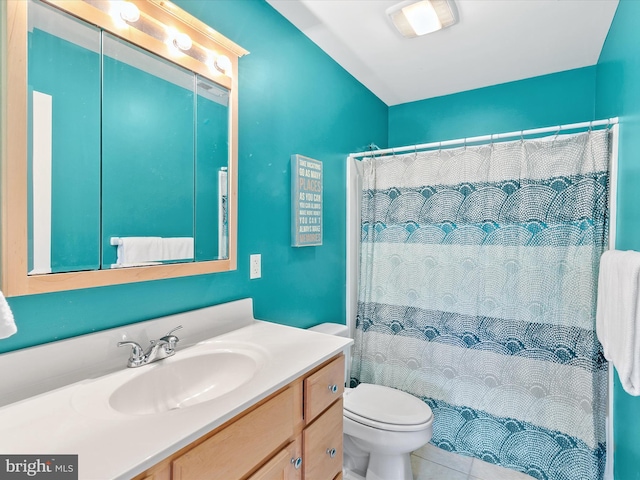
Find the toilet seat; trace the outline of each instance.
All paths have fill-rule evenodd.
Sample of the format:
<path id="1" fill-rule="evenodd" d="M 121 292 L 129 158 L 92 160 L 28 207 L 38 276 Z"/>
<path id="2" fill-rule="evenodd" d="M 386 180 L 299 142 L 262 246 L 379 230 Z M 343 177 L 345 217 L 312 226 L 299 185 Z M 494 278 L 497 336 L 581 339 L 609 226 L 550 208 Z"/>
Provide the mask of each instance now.
<path id="1" fill-rule="evenodd" d="M 344 416 L 354 421 L 377 429 L 400 432 L 418 431 L 424 429 L 433 422 L 433 416 L 431 409 L 422 401 L 412 395 L 390 387 L 363 383 L 352 389 L 345 390 L 344 399 Z"/>
<path id="2" fill-rule="evenodd" d="M 424 430 L 426 428 L 431 424 L 431 420 L 422 424 L 410 425 L 404 425 L 390 424 L 376 421 L 363 417 L 357 415 L 345 410 L 344 413 L 344 417 L 357 423 L 379 430 L 394 432 L 411 432 Z"/>

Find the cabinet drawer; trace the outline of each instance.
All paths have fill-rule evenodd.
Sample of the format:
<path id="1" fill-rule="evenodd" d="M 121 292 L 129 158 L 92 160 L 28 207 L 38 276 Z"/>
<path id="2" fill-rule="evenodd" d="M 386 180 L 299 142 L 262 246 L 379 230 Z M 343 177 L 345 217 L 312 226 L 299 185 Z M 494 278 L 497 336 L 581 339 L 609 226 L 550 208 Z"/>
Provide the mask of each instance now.
<path id="1" fill-rule="evenodd" d="M 302 475 L 301 463 L 297 463 L 298 468 L 296 468 L 296 460 L 301 461 L 302 453 L 301 451 L 300 440 L 292 442 L 279 452 L 268 462 L 247 480 L 300 480 Z"/>
<path id="2" fill-rule="evenodd" d="M 201 480 L 205 478 L 232 480 L 240 479 L 261 463 L 294 435 L 295 420 L 293 415 L 296 397 L 292 388 L 288 388 L 279 394 L 176 459 L 172 463 L 172 480 Z"/>
<path id="3" fill-rule="evenodd" d="M 303 479 L 308 480 L 331 480 L 342 471 L 343 455 L 342 451 L 343 431 L 343 402 L 341 397 L 323 414 L 303 431 Z M 335 454 L 331 457 L 331 452 L 335 449 Z"/>
<path id="4" fill-rule="evenodd" d="M 307 423 L 311 422 L 314 418 L 340 397 L 344 391 L 344 368 L 345 364 L 344 355 L 342 355 L 304 380 L 304 393 L 305 397 L 304 418 Z"/>

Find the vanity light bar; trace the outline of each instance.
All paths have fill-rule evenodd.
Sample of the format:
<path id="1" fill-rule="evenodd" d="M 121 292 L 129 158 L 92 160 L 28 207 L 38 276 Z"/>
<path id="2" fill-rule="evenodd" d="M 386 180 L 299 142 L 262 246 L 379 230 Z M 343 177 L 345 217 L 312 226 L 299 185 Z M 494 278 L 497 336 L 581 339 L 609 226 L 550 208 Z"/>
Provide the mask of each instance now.
<path id="1" fill-rule="evenodd" d="M 123 28 L 135 28 L 161 41 L 166 44 L 171 55 L 188 55 L 202 63 L 209 65 L 210 58 L 216 59 L 217 55 L 201 45 L 195 44 L 188 34 L 172 26 L 168 26 L 146 14 L 141 14 L 139 8 L 133 3 L 129 1 L 117 0 L 106 1 L 84 0 L 86 2 L 103 11 L 108 12 L 113 16 L 117 13 L 120 18 L 126 22 Z M 230 69 L 228 72 L 218 69 L 208 68 L 213 74 L 230 74 Z"/>
<path id="2" fill-rule="evenodd" d="M 232 78 L 234 59 L 250 53 L 224 37 L 207 25 L 183 11 L 170 2 L 163 0 L 84 0 L 72 2 L 64 0 L 41 0 L 68 12 L 83 18 L 90 18 L 91 22 L 111 33 L 138 44 L 147 49 L 229 88 L 231 84 L 222 78 Z"/>

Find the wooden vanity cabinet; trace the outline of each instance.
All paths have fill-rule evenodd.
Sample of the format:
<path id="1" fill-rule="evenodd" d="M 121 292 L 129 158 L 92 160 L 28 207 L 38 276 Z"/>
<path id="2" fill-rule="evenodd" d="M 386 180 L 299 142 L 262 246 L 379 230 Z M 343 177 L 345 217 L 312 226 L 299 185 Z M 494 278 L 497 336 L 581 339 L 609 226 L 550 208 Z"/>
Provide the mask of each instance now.
<path id="1" fill-rule="evenodd" d="M 321 365 L 231 420 L 187 446 L 135 478 L 135 480 L 338 480 L 342 478 L 342 439 L 343 431 L 342 408 L 342 395 L 344 391 L 344 355 L 339 355 Z"/>

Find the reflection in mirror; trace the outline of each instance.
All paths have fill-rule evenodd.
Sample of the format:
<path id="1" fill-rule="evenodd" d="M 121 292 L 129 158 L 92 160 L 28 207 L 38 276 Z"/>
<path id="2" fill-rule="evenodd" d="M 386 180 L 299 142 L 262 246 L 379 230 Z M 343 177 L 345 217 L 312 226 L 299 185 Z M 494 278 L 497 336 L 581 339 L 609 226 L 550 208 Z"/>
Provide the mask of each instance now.
<path id="1" fill-rule="evenodd" d="M 103 268 L 110 268 L 114 264 L 121 266 L 131 266 L 160 261 L 193 261 L 194 213 L 194 74 L 105 33 L 103 37 L 102 163 L 102 224 Z M 128 244 L 117 246 L 110 243 L 114 236 L 125 242 L 135 241 L 133 251 Z"/>
<path id="2" fill-rule="evenodd" d="M 197 107 L 196 128 L 197 136 L 196 161 L 196 261 L 223 259 L 228 258 L 228 228 L 227 205 L 228 177 L 227 172 L 229 153 L 229 91 L 204 78 L 197 76 Z"/>
<path id="3" fill-rule="evenodd" d="M 28 131 L 28 243 L 28 270 L 30 274 L 65 272 L 99 269 L 100 184 L 100 30 L 36 2 L 29 2 L 28 57 L 28 100 L 30 113 Z"/>

